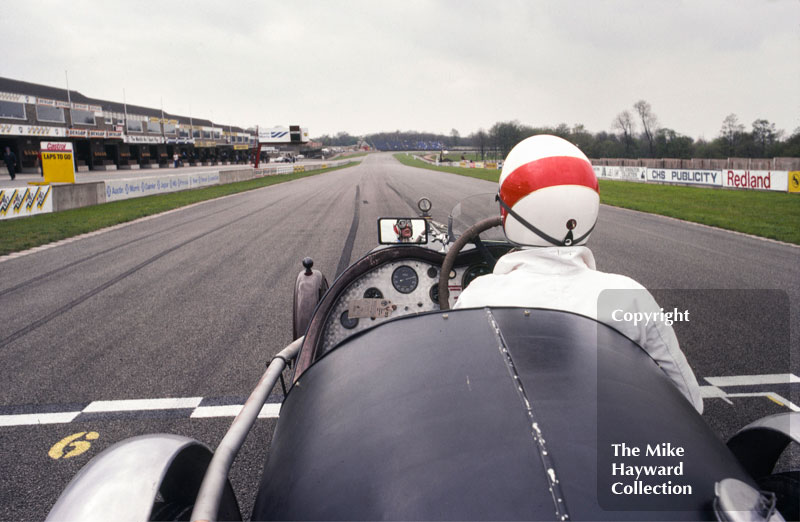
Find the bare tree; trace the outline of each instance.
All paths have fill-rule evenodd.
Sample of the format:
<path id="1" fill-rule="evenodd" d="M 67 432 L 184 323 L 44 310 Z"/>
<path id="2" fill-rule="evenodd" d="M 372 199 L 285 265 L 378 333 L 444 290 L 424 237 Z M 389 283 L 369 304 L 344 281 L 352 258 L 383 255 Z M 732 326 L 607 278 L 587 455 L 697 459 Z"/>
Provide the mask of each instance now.
<path id="1" fill-rule="evenodd" d="M 655 153 L 654 146 L 654 135 L 658 124 L 657 119 L 653 112 L 650 104 L 644 100 L 640 100 L 634 104 L 634 108 L 639 116 L 643 127 L 643 132 L 648 143 L 650 157 L 653 157 Z"/>
<path id="2" fill-rule="evenodd" d="M 459 145 L 460 135 L 459 131 L 457 129 L 453 128 L 453 130 L 452 128 L 450 134 L 452 141 L 452 146 L 455 147 Z"/>
<path id="3" fill-rule="evenodd" d="M 752 123 L 753 135 L 753 139 L 759 147 L 760 155 L 762 158 L 766 157 L 767 148 L 773 144 L 780 136 L 774 123 L 770 123 L 767 119 L 757 119 Z"/>
<path id="4" fill-rule="evenodd" d="M 741 139 L 745 129 L 744 125 L 739 122 L 736 114 L 731 113 L 724 119 L 720 133 L 727 145 L 728 150 L 727 154 L 734 157 L 737 144 Z"/>
<path id="5" fill-rule="evenodd" d="M 481 160 L 484 160 L 485 156 L 486 149 L 488 144 L 488 135 L 484 129 L 480 129 L 476 134 L 476 139 L 478 147 L 480 152 Z"/>
<path id="6" fill-rule="evenodd" d="M 635 125 L 631 113 L 626 110 L 616 116 L 612 124 L 613 129 L 621 132 L 623 141 L 625 148 L 626 156 L 630 156 L 630 150 L 632 147 L 633 141 L 632 139 Z"/>
<path id="7" fill-rule="evenodd" d="M 501 157 L 506 157 L 509 152 L 522 138 L 522 128 L 518 121 L 499 122 L 495 123 L 489 131 L 490 137 Z"/>

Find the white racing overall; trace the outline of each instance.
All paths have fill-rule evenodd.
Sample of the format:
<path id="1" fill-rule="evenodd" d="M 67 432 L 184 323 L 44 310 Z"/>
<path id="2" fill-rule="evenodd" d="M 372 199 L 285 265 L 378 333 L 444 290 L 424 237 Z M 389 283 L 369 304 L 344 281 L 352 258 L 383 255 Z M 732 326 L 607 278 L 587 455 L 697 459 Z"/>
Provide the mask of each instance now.
<path id="1" fill-rule="evenodd" d="M 618 330 L 643 348 L 656 362 L 698 412 L 703 413 L 703 404 L 696 378 L 679 346 L 673 328 L 662 320 L 639 321 L 637 325 L 632 321 L 619 320 L 628 312 L 655 317 L 662 311 L 652 296 L 641 284 L 626 276 L 597 272 L 593 254 L 587 247 L 571 247 L 537 247 L 507 254 L 498 260 L 493 272 L 475 279 L 459 296 L 454 308 L 471 308 L 487 306 L 512 306 L 555 309 L 577 313 L 597 320 Z M 604 296 L 602 310 L 598 310 L 598 300 L 602 291 L 611 289 L 632 290 L 631 292 L 613 292 Z"/>

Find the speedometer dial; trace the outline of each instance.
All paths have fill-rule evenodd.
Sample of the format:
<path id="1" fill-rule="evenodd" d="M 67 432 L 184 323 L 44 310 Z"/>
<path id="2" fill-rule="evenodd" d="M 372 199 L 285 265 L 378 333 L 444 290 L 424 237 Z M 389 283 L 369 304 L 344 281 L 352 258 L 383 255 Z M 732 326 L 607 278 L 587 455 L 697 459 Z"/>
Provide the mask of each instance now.
<path id="1" fill-rule="evenodd" d="M 408 294 L 414 291 L 417 287 L 419 279 L 415 270 L 409 266 L 403 265 L 394 270 L 391 280 L 394 287 L 397 291 L 404 294 Z"/>

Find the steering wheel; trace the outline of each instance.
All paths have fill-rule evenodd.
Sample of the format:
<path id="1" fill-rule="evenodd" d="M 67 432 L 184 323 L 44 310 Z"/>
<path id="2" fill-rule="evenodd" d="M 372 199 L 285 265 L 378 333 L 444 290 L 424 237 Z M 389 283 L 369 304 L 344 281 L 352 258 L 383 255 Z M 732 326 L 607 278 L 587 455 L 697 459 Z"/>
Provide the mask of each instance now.
<path id="1" fill-rule="evenodd" d="M 497 226 L 501 226 L 502 222 L 501 216 L 496 216 L 482 220 L 468 228 L 455 242 L 446 254 L 440 271 L 438 285 L 438 299 L 441 310 L 449 310 L 449 291 L 448 287 L 449 275 L 455 262 L 456 257 L 467 243 L 472 242 L 478 237 L 480 233 Z"/>

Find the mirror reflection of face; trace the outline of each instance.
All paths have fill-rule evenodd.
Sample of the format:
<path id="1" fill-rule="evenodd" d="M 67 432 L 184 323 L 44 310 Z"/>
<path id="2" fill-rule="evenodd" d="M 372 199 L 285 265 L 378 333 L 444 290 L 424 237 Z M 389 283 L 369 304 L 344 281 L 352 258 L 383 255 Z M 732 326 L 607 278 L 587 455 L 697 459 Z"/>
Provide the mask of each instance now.
<path id="1" fill-rule="evenodd" d="M 382 244 L 391 244 L 412 243 L 423 244 L 427 243 L 426 224 L 424 219 L 400 218 L 381 218 L 379 221 L 379 242 Z"/>
<path id="2" fill-rule="evenodd" d="M 411 220 L 405 219 L 398 219 L 394 227 L 394 231 L 397 236 L 398 242 L 409 242 L 413 234 L 413 228 Z"/>

